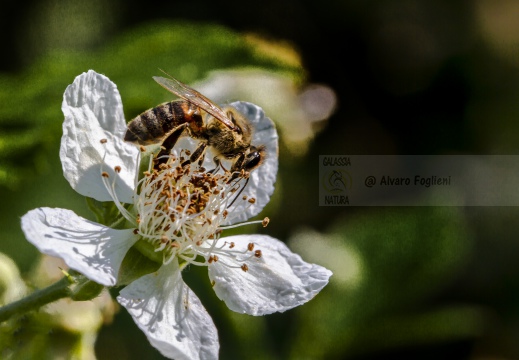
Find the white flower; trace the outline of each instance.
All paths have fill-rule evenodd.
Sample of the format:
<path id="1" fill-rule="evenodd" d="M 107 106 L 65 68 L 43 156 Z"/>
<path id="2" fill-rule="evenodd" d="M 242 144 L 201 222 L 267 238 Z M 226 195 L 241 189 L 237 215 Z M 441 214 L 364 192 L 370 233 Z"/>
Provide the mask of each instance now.
<path id="1" fill-rule="evenodd" d="M 66 209 L 40 208 L 30 211 L 22 217 L 22 228 L 28 240 L 43 253 L 60 257 L 71 267 L 94 281 L 106 286 L 116 285 L 118 273 L 127 251 L 139 240 L 152 247 L 162 258 L 162 265 L 156 273 L 145 275 L 126 286 L 117 299 L 129 312 L 152 344 L 165 356 L 177 359 L 214 359 L 218 357 L 219 345 L 217 331 L 211 318 L 197 297 L 182 280 L 181 271 L 188 264 L 207 266 L 212 286 L 217 295 L 231 310 L 252 315 L 261 315 L 288 310 L 312 299 L 328 282 L 332 272 L 318 265 L 306 263 L 279 240 L 263 235 L 251 235 L 220 237 L 224 228 L 233 227 L 258 214 L 268 202 L 273 191 L 277 170 L 277 134 L 273 124 L 256 105 L 240 102 L 230 104 L 246 115 L 255 127 L 253 144 L 265 144 L 268 155 L 264 163 L 249 175 L 236 178 L 223 171 L 209 172 L 195 163 L 183 168 L 179 165 L 193 141 L 184 137 L 175 147 L 177 152 L 158 171 L 152 168 L 138 181 L 140 153 L 136 147 L 122 140 L 126 127 L 121 100 L 116 86 L 105 76 L 90 71 L 79 76 L 65 91 L 62 109 L 65 115 L 60 153 L 65 177 L 77 192 L 100 201 L 113 201 L 130 225 L 128 229 L 114 229 L 85 219 Z M 212 155 L 207 154 L 204 165 L 211 166 Z"/>

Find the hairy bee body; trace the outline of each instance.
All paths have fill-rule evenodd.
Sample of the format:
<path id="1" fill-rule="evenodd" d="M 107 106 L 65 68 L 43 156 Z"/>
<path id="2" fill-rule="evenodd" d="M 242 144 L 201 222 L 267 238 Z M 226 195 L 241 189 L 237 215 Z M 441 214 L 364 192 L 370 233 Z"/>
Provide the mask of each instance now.
<path id="1" fill-rule="evenodd" d="M 188 124 L 190 135 L 196 138 L 204 138 L 203 120 L 198 107 L 185 100 L 177 100 L 175 101 L 167 102 L 145 111 L 133 119 L 128 125 L 124 140 L 142 145 L 148 145 L 157 143 L 168 133 L 179 126 L 184 124 Z"/>

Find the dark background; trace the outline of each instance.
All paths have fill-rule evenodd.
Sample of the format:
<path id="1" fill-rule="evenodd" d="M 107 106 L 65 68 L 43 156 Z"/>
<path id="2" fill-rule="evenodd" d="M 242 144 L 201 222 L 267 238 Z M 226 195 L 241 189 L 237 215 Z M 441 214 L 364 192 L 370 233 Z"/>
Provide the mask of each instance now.
<path id="1" fill-rule="evenodd" d="M 286 240 L 299 231 L 311 230 L 324 234 L 339 234 L 360 252 L 371 275 L 362 292 L 326 288 L 314 301 L 326 296 L 327 312 L 315 312 L 318 316 L 285 314 L 266 317 L 267 351 L 252 356 L 243 349 L 231 351 L 234 335 L 225 333 L 226 322 L 217 314 L 220 308 L 208 306 L 222 337 L 222 358 L 274 356 L 278 358 L 328 358 L 381 359 L 393 355 L 399 358 L 519 359 L 519 245 L 516 207 L 460 207 L 456 209 L 392 207 L 318 207 L 318 155 L 369 154 L 499 154 L 516 155 L 518 146 L 519 81 L 519 2 L 499 0 L 459 1 L 426 0 L 388 1 L 263 1 L 259 3 L 199 1 L 149 1 L 145 2 L 95 1 L 88 4 L 51 0 L 20 2 L 4 1 L 0 4 L 0 32 L 2 39 L 1 73 L 30 82 L 22 73 L 49 51 L 60 49 L 93 51 L 139 25 L 161 20 L 187 20 L 202 24 L 219 23 L 238 33 L 256 33 L 267 39 L 287 42 L 299 52 L 309 83 L 325 84 L 335 91 L 338 101 L 335 113 L 320 124 L 307 153 L 297 158 L 280 151 L 281 195 L 278 195 L 277 219 L 268 227 L 268 234 Z M 111 357 L 111 341 L 126 343 L 123 339 L 137 339 L 145 347 L 129 354 L 154 352 L 123 311 L 112 326 L 102 329 L 97 346 L 99 359 Z M 311 335 L 321 351 L 299 352 L 293 349 L 303 343 Z M 308 335 L 292 335 L 299 324 L 310 329 Z M 109 334 L 123 329 L 129 333 L 113 341 Z M 17 207 L 18 217 L 31 208 Z M 84 27 L 76 35 L 75 26 Z"/>

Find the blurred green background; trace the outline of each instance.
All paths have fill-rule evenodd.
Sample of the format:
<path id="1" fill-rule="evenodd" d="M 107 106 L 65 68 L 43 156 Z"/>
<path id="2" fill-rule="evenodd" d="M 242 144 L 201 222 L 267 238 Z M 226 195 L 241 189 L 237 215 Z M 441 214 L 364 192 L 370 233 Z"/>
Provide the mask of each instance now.
<path id="1" fill-rule="evenodd" d="M 285 241 L 308 261 L 328 267 L 335 273 L 329 285 L 312 301 L 286 313 L 257 318 L 232 313 L 211 291 L 205 269 L 192 268 L 185 276 L 212 316 L 220 334 L 222 359 L 382 359 L 392 356 L 402 359 L 519 359 L 519 209 L 512 207 L 318 207 L 319 155 L 370 154 L 513 154 L 519 153 L 519 0 L 342 0 L 317 2 L 305 0 L 248 2 L 174 1 L 29 0 L 22 2 L 7 0 L 0 3 L 0 32 L 2 40 L 0 67 L 0 250 L 15 260 L 23 274 L 30 272 L 39 254 L 24 238 L 20 228 L 20 217 L 32 208 L 43 206 L 66 208 L 92 220 L 84 201 L 64 180 L 58 155 L 63 116 L 60 110 L 64 89 L 79 74 L 91 68 L 106 75 L 119 86 L 127 119 L 171 97 L 150 79 L 162 69 L 188 84 L 198 84 L 200 89 L 224 89 L 213 94 L 201 91 L 218 101 L 249 100 L 263 107 L 280 130 L 279 176 L 273 200 L 261 215 L 272 219 L 267 229 L 248 227 L 239 230 L 266 233 Z M 94 348 L 98 359 L 162 359 L 123 309 L 101 330 Z"/>

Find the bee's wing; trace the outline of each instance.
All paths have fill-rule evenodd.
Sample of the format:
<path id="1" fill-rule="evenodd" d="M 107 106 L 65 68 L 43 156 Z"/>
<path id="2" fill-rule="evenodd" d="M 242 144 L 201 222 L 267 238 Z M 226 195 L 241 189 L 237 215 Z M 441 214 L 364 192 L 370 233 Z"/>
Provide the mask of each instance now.
<path id="1" fill-rule="evenodd" d="M 166 78 L 155 76 L 153 78 L 156 82 L 167 90 L 201 108 L 205 111 L 219 120 L 231 129 L 235 129 L 235 126 L 222 109 L 202 94 L 179 81 L 173 78 Z"/>

